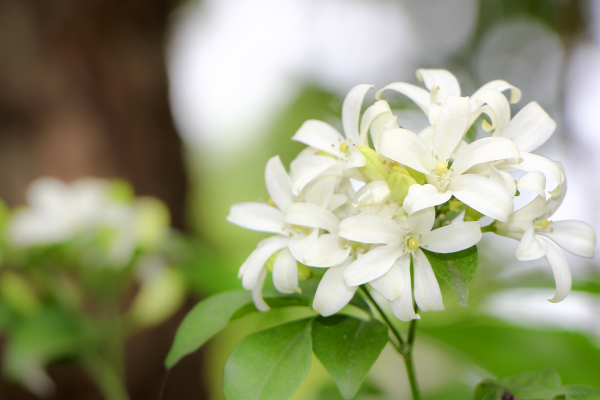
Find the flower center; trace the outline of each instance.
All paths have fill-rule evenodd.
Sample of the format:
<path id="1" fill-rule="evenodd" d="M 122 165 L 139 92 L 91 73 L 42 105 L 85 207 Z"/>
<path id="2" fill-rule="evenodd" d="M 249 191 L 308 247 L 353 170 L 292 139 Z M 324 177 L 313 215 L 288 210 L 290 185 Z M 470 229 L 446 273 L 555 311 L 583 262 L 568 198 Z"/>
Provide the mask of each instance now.
<path id="1" fill-rule="evenodd" d="M 438 162 L 436 165 L 436 172 L 440 173 L 438 174 L 442 174 L 444 173 L 448 170 L 447 165 L 447 164 L 442 162 Z"/>
<path id="2" fill-rule="evenodd" d="M 540 226 L 543 228 L 547 228 L 549 225 L 549 221 L 546 219 L 544 219 L 540 222 Z"/>
<path id="3" fill-rule="evenodd" d="M 340 151 L 344 152 L 345 153 L 349 153 L 349 146 L 347 142 L 342 142 L 339 147 Z"/>
<path id="4" fill-rule="evenodd" d="M 407 243 L 409 248 L 412 250 L 414 250 L 418 248 L 419 247 L 419 243 L 417 239 L 413 237 L 413 238 L 408 239 Z"/>

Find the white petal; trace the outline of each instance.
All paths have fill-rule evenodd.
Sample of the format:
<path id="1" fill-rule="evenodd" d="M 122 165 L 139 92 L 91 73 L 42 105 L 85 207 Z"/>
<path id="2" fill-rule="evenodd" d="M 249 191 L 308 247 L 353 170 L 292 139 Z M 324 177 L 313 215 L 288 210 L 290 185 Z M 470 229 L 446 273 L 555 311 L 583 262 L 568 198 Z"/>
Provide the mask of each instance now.
<path id="1" fill-rule="evenodd" d="M 519 150 L 513 142 L 506 138 L 492 137 L 488 137 L 474 141 L 463 149 L 457 156 L 451 167 L 453 171 L 452 176 L 461 175 L 474 165 L 487 162 L 520 157 Z"/>
<path id="2" fill-rule="evenodd" d="M 411 285 L 412 284 L 410 272 L 410 255 L 408 254 L 397 260 L 394 267 L 399 266 L 403 274 L 404 288 L 402 296 L 397 300 L 389 302 L 392 311 L 397 318 L 403 321 L 409 321 L 413 319 L 420 319 L 419 315 L 415 313 L 413 305 L 413 297 Z"/>
<path id="3" fill-rule="evenodd" d="M 353 207 L 360 209 L 363 211 L 367 208 L 373 206 L 381 207 L 386 201 L 390 200 L 392 196 L 390 188 L 386 181 L 374 181 L 365 185 L 359 189 L 352 200 Z"/>
<path id="4" fill-rule="evenodd" d="M 292 236 L 289 242 L 289 248 L 295 259 L 303 263 L 304 263 L 304 255 L 308 248 L 318 239 L 319 229 L 315 229 L 308 235 L 300 234 L 296 234 Z"/>
<path id="5" fill-rule="evenodd" d="M 590 258 L 594 256 L 596 241 L 596 236 L 592 227 L 583 221 L 575 220 L 565 220 L 561 221 L 551 221 L 549 227 L 543 230 L 536 232 L 550 239 L 567 251 L 576 255 Z"/>
<path id="6" fill-rule="evenodd" d="M 347 284 L 351 286 L 360 285 L 366 283 L 383 275 L 391 268 L 394 263 L 403 253 L 403 249 L 397 245 L 385 245 L 374 249 L 361 256 L 348 267 L 344 273 L 344 278 Z"/>
<path id="7" fill-rule="evenodd" d="M 267 190 L 271 198 L 280 210 L 285 210 L 293 201 L 293 197 L 291 187 L 291 181 L 278 155 L 268 160 L 265 171 L 265 178 Z"/>
<path id="8" fill-rule="evenodd" d="M 469 117 L 469 101 L 468 97 L 458 97 L 450 94 L 445 100 L 441 108 L 434 128 L 433 147 L 433 154 L 437 156 L 438 162 L 447 162 L 456 147 L 464 134 Z"/>
<path id="9" fill-rule="evenodd" d="M 331 233 L 338 233 L 339 220 L 333 213 L 325 208 L 313 204 L 305 203 L 295 203 L 287 208 L 285 215 L 285 221 L 290 224 L 304 226 L 308 227 L 325 229 Z"/>
<path id="10" fill-rule="evenodd" d="M 366 166 L 366 159 L 364 156 L 354 145 L 349 146 L 350 154 L 345 163 L 343 169 L 346 170 L 352 168 L 356 168 Z"/>
<path id="11" fill-rule="evenodd" d="M 426 256 L 419 248 L 414 253 L 413 259 L 414 271 L 414 292 L 415 300 L 419 309 L 426 311 L 444 310 L 444 307 L 441 293 L 438 281 Z"/>
<path id="12" fill-rule="evenodd" d="M 409 187 L 409 192 L 404 201 L 403 206 L 404 209 L 409 215 L 420 210 L 442 204 L 449 200 L 452 196 L 452 192 L 440 193 L 436 187 L 430 184 L 424 185 L 413 185 Z"/>
<path id="13" fill-rule="evenodd" d="M 515 167 L 525 171 L 539 171 L 544 173 L 547 177 L 560 184 L 563 179 L 563 172 L 560 166 L 555 162 L 545 157 L 535 154 L 522 152 L 521 156 L 524 160 Z"/>
<path id="14" fill-rule="evenodd" d="M 564 170 L 561 164 L 557 162 L 554 163 L 560 171 L 562 176 L 562 180 L 558 184 L 556 188 L 550 193 L 550 197 L 547 201 L 547 214 L 548 218 L 553 215 L 562 203 L 566 194 L 567 186 L 566 176 L 565 175 Z"/>
<path id="15" fill-rule="evenodd" d="M 343 275 L 346 268 L 353 260 L 350 258 L 341 265 L 329 268 L 319 283 L 313 302 L 313 309 L 324 316 L 328 316 L 334 314 L 342 309 L 352 298 L 357 290 L 358 286 L 349 286 L 344 282 Z"/>
<path id="16" fill-rule="evenodd" d="M 267 204 L 254 202 L 249 202 L 245 203 L 239 203 L 231 206 L 229 215 L 226 217 L 227 221 L 245 228 L 257 231 L 283 234 L 284 230 L 284 214 L 278 209 Z"/>
<path id="17" fill-rule="evenodd" d="M 305 202 L 323 207 L 327 207 L 331 200 L 338 178 L 335 176 L 323 176 L 315 179 L 304 188 L 304 198 Z"/>
<path id="18" fill-rule="evenodd" d="M 328 210 L 333 211 L 345 204 L 348 200 L 349 200 L 347 195 L 337 193 L 333 194 L 327 207 Z"/>
<path id="19" fill-rule="evenodd" d="M 397 223 L 391 219 L 377 215 L 361 214 L 347 218 L 340 222 L 338 235 L 346 239 L 362 243 L 383 244 L 398 243 L 401 237 L 405 234 L 405 230 Z"/>
<path id="20" fill-rule="evenodd" d="M 368 146 L 368 131 L 371 130 L 371 136 L 375 149 L 378 149 L 380 135 L 385 130 L 397 128 L 396 118 L 392 113 L 388 103 L 383 100 L 379 100 L 365 110 L 361 120 L 359 144 L 361 146 Z"/>
<path id="21" fill-rule="evenodd" d="M 569 266 L 563 255 L 560 252 L 550 241 L 545 239 L 547 251 L 545 257 L 551 268 L 554 276 L 556 288 L 555 296 L 548 301 L 555 303 L 563 301 L 570 292 L 571 288 L 572 280 Z"/>
<path id="22" fill-rule="evenodd" d="M 387 90 L 393 90 L 405 95 L 409 98 L 418 106 L 428 115 L 429 114 L 430 98 L 430 93 L 426 90 L 414 85 L 402 82 L 398 82 L 387 85 L 376 93 L 376 99 L 379 100 L 383 92 Z"/>
<path id="23" fill-rule="evenodd" d="M 556 127 L 555 121 L 535 102 L 531 102 L 518 112 L 511 121 L 506 132 L 502 136 L 512 139 L 522 152 L 531 152 L 547 141 L 554 131 Z"/>
<path id="24" fill-rule="evenodd" d="M 455 76 L 447 70 L 439 69 L 419 69 L 415 72 L 419 81 L 423 81 L 428 90 L 433 91 L 434 89 L 438 89 L 436 94 L 434 95 L 437 102 L 442 103 L 448 95 L 460 96 L 461 92 L 459 83 Z"/>
<path id="25" fill-rule="evenodd" d="M 535 235 L 534 230 L 533 224 L 531 224 L 525 231 L 517 248 L 515 252 L 515 258 L 521 261 L 526 261 L 538 259 L 542 257 L 546 254 L 546 248 L 545 241 L 539 236 Z"/>
<path id="26" fill-rule="evenodd" d="M 327 268 L 337 265 L 344 261 L 349 255 L 351 250 L 350 246 L 345 245 L 342 239 L 338 235 L 330 234 L 323 234 L 314 242 L 311 245 L 304 254 L 304 263 L 310 266 Z"/>
<path id="27" fill-rule="evenodd" d="M 314 179 L 323 174 L 331 167 L 337 163 L 336 159 L 326 156 L 315 155 L 313 156 L 307 156 L 295 159 L 290 166 L 290 175 L 292 182 L 292 191 L 294 195 L 298 196 L 304 187 Z"/>
<path id="28" fill-rule="evenodd" d="M 537 195 L 532 201 L 522 208 L 514 212 L 509 218 L 508 223 L 503 223 L 497 222 L 495 226 L 496 228 L 496 234 L 514 239 L 520 241 L 524 232 L 534 220 L 546 214 L 546 202 L 544 198 Z"/>
<path id="29" fill-rule="evenodd" d="M 485 84 L 472 95 L 472 98 L 475 98 L 480 92 L 484 90 L 491 89 L 501 92 L 511 89 L 511 93 L 510 104 L 513 104 L 517 102 L 521 99 L 521 92 L 518 88 L 503 80 L 495 80 L 489 82 Z"/>
<path id="30" fill-rule="evenodd" d="M 292 255 L 289 249 L 284 249 L 278 254 L 273 267 L 273 282 L 276 289 L 282 293 L 287 293 L 300 292 L 298 285 L 298 267 L 296 259 Z"/>
<path id="31" fill-rule="evenodd" d="M 414 235 L 423 234 L 430 232 L 435 222 L 435 210 L 433 207 L 429 207 L 413 213 L 408 216 L 409 230 Z"/>
<path id="32" fill-rule="evenodd" d="M 369 282 L 372 287 L 381 295 L 389 301 L 394 301 L 400 298 L 404 292 L 405 286 L 403 274 L 399 261 L 404 257 L 400 257 L 394 264 L 385 274 Z"/>
<path id="33" fill-rule="evenodd" d="M 428 149 L 432 150 L 433 148 L 433 143 L 434 129 L 433 125 L 428 125 L 428 126 L 421 130 L 418 134 L 419 138 L 425 143 Z"/>
<path id="34" fill-rule="evenodd" d="M 479 242 L 482 236 L 479 222 L 475 221 L 469 222 L 457 222 L 431 231 L 422 235 L 420 246 L 430 251 L 438 253 L 450 253 L 460 251 L 471 247 Z"/>
<path id="35" fill-rule="evenodd" d="M 358 144 L 359 134 L 359 121 L 362 104 L 367 91 L 373 87 L 372 85 L 363 84 L 353 87 L 345 97 L 342 107 L 342 120 L 344 132 L 347 139 L 354 144 Z"/>
<path id="36" fill-rule="evenodd" d="M 489 179 L 479 175 L 468 174 L 459 176 L 450 183 L 447 188 L 456 198 L 477 211 L 483 214 L 503 222 L 507 222 L 510 214 L 512 213 L 514 207 L 511 195 L 507 193 L 505 187 Z"/>
<path id="37" fill-rule="evenodd" d="M 346 139 L 332 126 L 322 121 L 316 120 L 306 120 L 292 138 L 292 140 L 300 142 L 333 155 L 339 158 L 345 158 L 345 153 L 340 150 L 340 146 Z"/>
<path id="38" fill-rule="evenodd" d="M 510 119 L 510 106 L 505 96 L 498 91 L 491 89 L 485 89 L 478 92 L 476 100 L 477 104 L 483 103 L 488 105 L 481 107 L 481 111 L 486 114 L 487 114 L 491 121 L 491 126 L 484 120 L 483 126 L 485 131 L 494 131 L 493 135 L 495 136 L 502 135 L 509 123 Z"/>
<path id="39" fill-rule="evenodd" d="M 257 283 L 257 279 L 267 260 L 276 252 L 286 247 L 289 243 L 289 239 L 281 236 L 273 236 L 262 241 L 256 249 L 254 250 L 240 269 L 240 273 L 242 278 L 242 284 L 245 289 L 252 290 Z"/>
<path id="40" fill-rule="evenodd" d="M 255 285 L 252 289 L 252 298 L 255 305 L 258 310 L 264 312 L 269 310 L 270 308 L 264 300 L 262 295 L 262 291 L 267 272 L 266 268 L 262 268 L 258 277 Z"/>
<path id="41" fill-rule="evenodd" d="M 540 196 L 540 197 L 545 198 L 545 194 L 546 180 L 545 176 L 542 172 L 536 171 L 532 171 L 526 173 L 522 175 L 517 184 L 517 188 L 524 189 L 532 191 Z"/>
<path id="42" fill-rule="evenodd" d="M 493 163 L 490 168 L 490 174 L 489 179 L 495 182 L 504 187 L 507 193 L 513 198 L 516 193 L 516 189 L 517 185 L 510 174 L 504 171 L 500 171 L 496 169 Z"/>
<path id="43" fill-rule="evenodd" d="M 429 148 L 417 134 L 405 129 L 392 129 L 382 133 L 380 147 L 380 154 L 427 175 L 431 175 L 431 171 L 435 168 L 436 164 L 435 160 Z"/>

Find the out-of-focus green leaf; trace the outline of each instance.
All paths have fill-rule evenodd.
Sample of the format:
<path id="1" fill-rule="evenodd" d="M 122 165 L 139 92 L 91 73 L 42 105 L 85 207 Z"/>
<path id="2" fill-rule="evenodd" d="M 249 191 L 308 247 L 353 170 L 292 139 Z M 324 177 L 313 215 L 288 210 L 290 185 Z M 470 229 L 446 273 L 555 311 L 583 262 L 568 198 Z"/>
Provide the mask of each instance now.
<path id="1" fill-rule="evenodd" d="M 229 358 L 225 366 L 224 377 L 224 391 L 228 400 L 284 400 L 289 398 L 298 388 L 308 373 L 311 361 L 311 338 L 310 329 L 313 318 L 291 322 L 249 335 L 240 342 Z"/>
<path id="2" fill-rule="evenodd" d="M 600 399 L 600 389 L 581 385 L 562 386 L 560 378 L 557 372 L 552 367 L 538 372 L 523 372 L 515 376 L 502 378 L 495 381 L 487 379 L 477 385 L 474 391 L 474 400 L 492 400 L 510 398 L 517 398 L 521 400 L 594 400 Z"/>
<path id="3" fill-rule="evenodd" d="M 27 280 L 22 276 L 16 273 L 9 271 L 4 271 L 0 277 L 0 294 L 4 301 L 19 314 L 27 316 L 35 313 L 39 310 L 40 304 L 35 292 Z"/>
<path id="4" fill-rule="evenodd" d="M 141 286 L 133 301 L 128 313 L 133 323 L 140 328 L 145 328 L 157 325 L 169 318 L 172 314 L 176 312 L 182 304 L 185 296 L 186 288 L 181 272 L 172 268 L 165 267 L 160 271 L 150 278 L 142 282 Z"/>
<path id="5" fill-rule="evenodd" d="M 477 268 L 478 262 L 477 246 L 472 247 L 459 252 L 444 254 L 431 252 L 426 250 L 424 252 L 430 262 L 434 272 L 437 276 L 443 278 L 449 285 L 457 296 L 458 302 L 462 308 L 466 308 L 469 303 L 469 289 Z"/>
<path id="6" fill-rule="evenodd" d="M 336 315 L 328 318 L 318 317 L 313 324 L 312 336 L 314 353 L 329 372 L 336 383 L 343 397 L 351 400 L 356 394 L 363 380 L 387 343 L 388 337 L 388 327 L 376 320 L 365 321 L 341 315 Z"/>
<path id="7" fill-rule="evenodd" d="M 384 398 L 379 396 L 384 394 L 382 390 L 371 381 L 367 378 L 362 384 L 355 397 L 356 398 L 361 398 L 361 395 L 367 395 L 369 399 L 379 399 L 384 400 Z M 343 400 L 344 398 L 340 393 L 339 389 L 336 385 L 332 383 L 332 384 L 325 386 L 318 395 L 315 400 Z"/>
<path id="8" fill-rule="evenodd" d="M 12 378 L 17 380 L 26 379 L 29 372 L 34 371 L 51 361 L 60 358 L 79 355 L 92 340 L 93 332 L 81 321 L 75 319 L 59 310 L 46 309 L 28 319 L 11 331 L 7 344 L 3 361 L 5 373 Z"/>
<path id="9" fill-rule="evenodd" d="M 167 368 L 171 368 L 183 357 L 195 351 L 199 348 L 215 334 L 224 328 L 229 322 L 231 318 L 240 308 L 248 303 L 251 299 L 251 293 L 247 291 L 233 291 L 218 294 L 204 300 L 195 306 L 187 315 L 179 327 L 173 344 L 165 362 Z"/>
<path id="10" fill-rule="evenodd" d="M 564 383 L 575 384 L 598 384 L 598 360 L 600 360 L 600 350 L 588 336 L 575 332 L 552 330 L 534 330 L 517 327 L 498 320 L 480 315 L 474 315 L 473 317 L 463 318 L 454 322 L 439 324 L 434 320 L 423 318 L 420 322 L 419 331 L 432 337 L 441 342 L 451 346 L 469 359 L 496 376 L 510 376 L 524 370 L 538 370 L 551 364 L 558 372 Z"/>

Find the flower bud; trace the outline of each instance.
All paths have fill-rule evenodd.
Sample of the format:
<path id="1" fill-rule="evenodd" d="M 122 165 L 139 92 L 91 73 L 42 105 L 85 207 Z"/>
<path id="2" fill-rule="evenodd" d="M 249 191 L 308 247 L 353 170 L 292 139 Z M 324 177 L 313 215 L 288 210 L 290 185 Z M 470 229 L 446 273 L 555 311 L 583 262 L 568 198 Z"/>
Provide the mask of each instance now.
<path id="1" fill-rule="evenodd" d="M 387 181 L 389 174 L 389 170 L 383 163 L 378 154 L 372 149 L 366 146 L 357 146 L 356 148 L 362 153 L 366 160 L 366 166 L 359 168 L 359 171 L 370 181 L 375 181 L 380 180 Z"/>
<path id="2" fill-rule="evenodd" d="M 468 206 L 466 206 L 465 211 L 464 221 L 477 221 L 483 217 L 484 215 Z"/>
<path id="3" fill-rule="evenodd" d="M 311 272 L 310 268 L 303 264 L 298 262 L 297 264 L 298 266 L 298 279 L 301 280 L 305 280 L 309 279 L 312 275 L 312 270 Z"/>
<path id="4" fill-rule="evenodd" d="M 409 187 L 417 183 L 415 179 L 410 176 L 406 168 L 399 166 L 395 166 L 392 170 L 388 178 L 388 184 L 391 191 L 393 197 L 401 204 L 402 204 L 406 196 L 408 195 Z"/>

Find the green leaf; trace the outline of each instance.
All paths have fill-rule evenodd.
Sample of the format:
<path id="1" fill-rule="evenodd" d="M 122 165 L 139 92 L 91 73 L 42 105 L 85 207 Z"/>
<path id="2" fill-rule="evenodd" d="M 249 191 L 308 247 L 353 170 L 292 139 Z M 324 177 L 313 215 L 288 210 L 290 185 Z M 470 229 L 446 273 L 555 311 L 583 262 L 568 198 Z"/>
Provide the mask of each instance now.
<path id="1" fill-rule="evenodd" d="M 309 306 L 309 300 L 305 298 L 301 297 L 291 296 L 283 296 L 279 297 L 268 297 L 264 298 L 265 302 L 272 308 L 278 308 L 298 306 Z M 237 319 L 242 317 L 250 313 L 258 311 L 253 302 L 250 302 L 240 308 L 231 316 L 231 320 Z"/>
<path id="2" fill-rule="evenodd" d="M 236 312 L 251 301 L 251 293 L 247 291 L 231 291 L 221 293 L 210 297 L 199 303 L 190 311 L 181 324 L 178 329 L 173 344 L 165 362 L 167 368 L 171 368 L 183 357 L 195 351 L 219 331 L 226 327 L 226 326 Z"/>
<path id="3" fill-rule="evenodd" d="M 560 377 L 552 367 L 538 372 L 524 372 L 515 376 L 498 379 L 497 381 L 489 380 L 485 380 L 477 385 L 474 392 L 474 400 L 492 400 L 510 398 L 508 395 L 513 396 L 521 400 L 600 400 L 600 389 L 594 388 L 590 386 L 580 385 L 576 385 L 562 386 Z"/>
<path id="4" fill-rule="evenodd" d="M 311 340 L 310 329 L 313 318 L 291 322 L 249 335 L 240 342 L 226 362 L 224 374 L 224 392 L 228 400 L 284 400 L 289 398 L 299 387 L 308 373 L 311 361 Z"/>
<path id="5" fill-rule="evenodd" d="M 364 321 L 341 315 L 336 315 L 328 318 L 320 317 L 315 320 L 312 331 L 313 349 L 315 354 L 333 378 L 344 398 L 351 399 L 355 396 L 363 380 L 387 343 L 388 337 L 388 330 L 386 326 L 377 320 Z"/>
<path id="6" fill-rule="evenodd" d="M 564 391 L 567 396 L 567 399 L 572 400 L 600 400 L 600 389 L 585 385 L 568 385 L 564 387 Z"/>
<path id="7" fill-rule="evenodd" d="M 469 303 L 469 289 L 478 264 L 478 255 L 476 245 L 459 252 L 444 254 L 431 252 L 426 250 L 423 250 L 429 261 L 435 274 L 439 277 L 443 278 L 449 285 L 456 295 L 460 306 L 466 308 Z"/>

